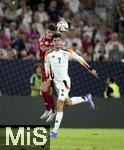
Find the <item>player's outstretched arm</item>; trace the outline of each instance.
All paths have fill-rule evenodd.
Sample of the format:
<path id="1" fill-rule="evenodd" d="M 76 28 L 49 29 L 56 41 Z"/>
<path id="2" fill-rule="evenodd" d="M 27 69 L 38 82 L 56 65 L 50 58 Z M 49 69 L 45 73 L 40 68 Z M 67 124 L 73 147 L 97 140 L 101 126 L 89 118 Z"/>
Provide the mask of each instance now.
<path id="1" fill-rule="evenodd" d="M 71 55 L 72 59 L 73 59 L 77 61 L 87 69 L 91 74 L 97 78 L 98 78 L 98 77 L 97 73 L 95 69 L 91 69 L 90 65 L 86 62 L 83 58 L 73 51 L 71 51 Z"/>

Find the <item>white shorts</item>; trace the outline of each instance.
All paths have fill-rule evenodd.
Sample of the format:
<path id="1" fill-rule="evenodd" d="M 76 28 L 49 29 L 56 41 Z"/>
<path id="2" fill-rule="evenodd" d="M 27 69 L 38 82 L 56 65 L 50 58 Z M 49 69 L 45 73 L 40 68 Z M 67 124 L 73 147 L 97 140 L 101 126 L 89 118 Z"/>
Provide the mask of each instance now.
<path id="1" fill-rule="evenodd" d="M 54 79 L 54 84 L 56 91 L 58 95 L 58 99 L 61 100 L 65 101 L 65 99 L 69 97 L 70 88 L 71 84 L 70 78 L 69 78 L 65 80 L 58 80 Z"/>

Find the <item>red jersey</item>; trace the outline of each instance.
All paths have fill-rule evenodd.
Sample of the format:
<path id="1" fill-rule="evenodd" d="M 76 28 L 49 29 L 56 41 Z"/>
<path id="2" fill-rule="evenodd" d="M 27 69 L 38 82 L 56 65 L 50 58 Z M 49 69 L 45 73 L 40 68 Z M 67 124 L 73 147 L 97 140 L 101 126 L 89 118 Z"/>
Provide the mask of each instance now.
<path id="1" fill-rule="evenodd" d="M 39 54 L 42 61 L 43 60 L 44 62 L 44 59 L 46 51 L 47 51 L 51 48 L 53 47 L 52 39 L 49 39 L 44 36 L 43 36 L 38 40 L 40 52 Z"/>

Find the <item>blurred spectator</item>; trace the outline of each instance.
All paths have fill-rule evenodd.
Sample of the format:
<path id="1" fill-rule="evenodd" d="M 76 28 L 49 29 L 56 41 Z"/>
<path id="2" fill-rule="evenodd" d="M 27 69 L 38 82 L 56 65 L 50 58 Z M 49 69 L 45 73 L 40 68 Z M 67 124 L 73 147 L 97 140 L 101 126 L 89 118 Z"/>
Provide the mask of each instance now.
<path id="1" fill-rule="evenodd" d="M 20 0 L 17 5 L 16 1 L 10 0 L 9 2 L 0 0 L 0 48 L 2 48 L 1 57 L 6 57 L 7 51 L 7 46 L 11 44 L 12 48 L 14 48 L 14 54 L 16 58 L 27 59 L 36 59 L 36 53 L 38 49 L 37 40 L 40 35 L 44 35 L 44 31 L 50 22 L 56 23 L 61 17 L 65 18 L 69 25 L 69 32 L 62 34 L 65 41 L 65 46 L 68 47 L 73 48 L 81 55 L 85 55 L 88 60 L 96 60 L 98 61 L 113 60 L 117 59 L 121 61 L 120 58 L 120 53 L 124 56 L 124 49 L 123 44 L 119 41 L 117 33 L 113 33 L 111 25 L 105 29 L 101 27 L 100 22 L 98 26 L 98 24 L 94 17 L 95 16 L 94 11 L 90 11 L 86 9 L 85 5 L 87 5 L 87 8 L 92 8 L 86 4 L 90 3 L 91 6 L 91 1 L 85 3 L 81 0 L 47 0 L 43 1 L 39 0 Z M 104 38 L 104 43 L 101 42 L 101 31 Z M 121 1 L 121 9 L 123 9 L 123 4 Z M 114 51 L 115 48 L 114 44 L 118 45 Z M 109 56 L 112 58 L 108 59 L 108 57 Z M 92 49 L 95 48 L 95 50 Z M 122 1 L 124 0 L 119 0 Z"/>
<path id="2" fill-rule="evenodd" d="M 6 50 L 0 48 L 0 59 L 4 59 L 5 57 L 4 51 Z"/>
<path id="3" fill-rule="evenodd" d="M 86 23 L 84 27 L 83 26 L 83 31 L 87 33 L 88 33 L 88 34 L 90 37 L 91 40 L 93 33 L 93 27 L 91 18 L 88 18 L 86 22 L 85 20 Z"/>
<path id="4" fill-rule="evenodd" d="M 16 22 L 11 22 L 9 28 L 5 28 L 5 34 L 10 38 L 12 43 L 14 42 L 17 36 L 17 31 L 16 26 L 17 28 Z"/>
<path id="5" fill-rule="evenodd" d="M 7 22 L 10 23 L 12 21 L 17 21 L 18 17 L 20 14 L 19 12 L 18 14 L 18 11 L 16 9 L 15 1 L 10 1 L 8 6 L 5 12 L 4 16 Z"/>
<path id="6" fill-rule="evenodd" d="M 31 8 L 33 11 L 36 9 L 36 6 L 43 1 L 46 5 L 47 1 L 49 1 L 49 0 L 26 0 L 27 2 L 26 3 L 31 6 Z M 49 6 L 49 2 L 48 2 L 47 7 Z M 24 0 L 25 1 L 25 0 Z"/>
<path id="7" fill-rule="evenodd" d="M 90 34 L 88 32 L 84 32 L 82 41 L 83 49 L 82 53 L 86 52 L 87 53 L 88 48 L 92 45 L 91 40 Z"/>
<path id="8" fill-rule="evenodd" d="M 0 30 L 2 27 L 2 23 L 4 15 L 3 8 L 2 9 L 3 3 L 3 2 L 4 1 L 0 0 Z"/>
<path id="9" fill-rule="evenodd" d="M 24 0 L 20 0 L 18 1 L 19 3 L 19 7 L 18 5 L 19 9 L 17 9 L 21 14 L 24 10 L 25 11 L 27 4 L 26 6 L 26 1 Z"/>
<path id="10" fill-rule="evenodd" d="M 48 10 L 48 14 L 50 18 L 50 20 L 55 22 L 59 19 L 60 15 L 61 17 L 60 12 L 57 8 L 57 2 L 54 0 L 52 0 L 50 3 L 49 9 Z"/>
<path id="11" fill-rule="evenodd" d="M 74 33 L 73 32 L 74 36 L 72 40 L 72 44 L 75 43 L 77 43 L 77 47 L 79 50 L 82 49 L 82 44 L 80 35 L 81 29 L 79 28 L 77 28 L 73 31 Z M 72 45 L 71 44 L 71 46 L 72 46 Z"/>
<path id="12" fill-rule="evenodd" d="M 101 34 L 99 42 L 96 44 L 95 49 L 95 55 L 94 53 L 95 60 L 100 61 L 107 60 L 108 58 L 107 46 L 105 42 L 104 41 L 104 36 L 102 35 Z"/>
<path id="13" fill-rule="evenodd" d="M 26 27 L 22 24 L 21 23 L 18 27 L 17 32 L 17 38 L 18 36 L 18 35 L 22 33 L 26 33 L 27 32 Z"/>
<path id="14" fill-rule="evenodd" d="M 107 44 L 107 49 L 108 55 L 109 53 L 113 48 L 113 47 L 115 44 L 119 46 L 118 47 L 119 51 L 123 54 L 124 52 L 124 48 L 122 44 L 118 39 L 118 34 L 116 33 L 112 33 L 111 35 L 111 39 Z"/>
<path id="15" fill-rule="evenodd" d="M 27 33 L 27 37 L 29 40 L 31 42 L 36 39 L 37 41 L 40 37 L 40 35 L 37 29 L 37 27 L 35 23 L 34 22 L 31 26 L 31 27 Z"/>
<path id="16" fill-rule="evenodd" d="M 27 51 L 24 49 L 20 52 L 20 57 L 19 55 L 20 59 L 25 60 L 32 60 L 36 59 L 35 55 L 31 50 Z"/>
<path id="17" fill-rule="evenodd" d="M 73 30 L 75 29 L 71 29 L 67 34 L 67 37 L 64 38 L 65 44 L 66 47 L 70 47 L 71 48 L 74 43 L 76 43 L 78 51 L 79 50 L 83 47 L 82 46 L 81 40 L 79 36 L 80 29 L 76 28 L 78 29 Z"/>
<path id="18" fill-rule="evenodd" d="M 80 16 L 81 20 L 86 21 L 87 17 L 88 19 L 90 15 L 89 16 L 89 12 L 85 9 L 85 5 L 82 1 L 79 6 L 79 9 L 77 13 L 76 14 Z"/>
<path id="19" fill-rule="evenodd" d="M 107 3 L 107 8 L 111 10 L 112 9 L 113 9 L 117 2 L 118 1 L 112 0 L 108 0 Z"/>
<path id="20" fill-rule="evenodd" d="M 38 47 L 38 43 L 37 42 L 40 37 L 40 35 L 37 29 L 37 27 L 35 23 L 34 22 L 31 26 L 31 29 L 28 31 L 27 36 L 28 40 L 29 38 L 28 43 L 28 48 L 32 50 L 32 52 L 36 53 L 39 49 Z"/>
<path id="21" fill-rule="evenodd" d="M 117 83 L 117 79 L 115 77 L 111 76 L 109 76 L 107 80 L 107 85 L 106 89 L 104 93 L 104 97 L 107 98 L 120 98 L 120 89 Z"/>
<path id="22" fill-rule="evenodd" d="M 44 34 L 44 27 L 42 23 L 41 24 L 40 19 L 38 13 L 36 12 L 33 17 L 33 23 L 35 23 L 38 31 L 40 34 Z"/>
<path id="23" fill-rule="evenodd" d="M 84 55 L 83 56 L 84 60 L 88 62 L 89 60 L 88 54 L 86 52 L 82 54 Z"/>
<path id="24" fill-rule="evenodd" d="M 112 48 L 109 52 L 109 59 L 112 61 L 119 61 L 120 62 L 122 58 L 122 54 L 120 50 L 119 51 L 119 47 L 118 43 L 116 44 L 115 42 L 113 45 L 113 50 Z"/>
<path id="25" fill-rule="evenodd" d="M 106 43 L 110 41 L 111 40 L 111 36 L 113 32 L 112 27 L 111 26 L 107 26 L 106 31 L 104 33 L 105 41 Z"/>
<path id="26" fill-rule="evenodd" d="M 31 6 L 26 6 L 24 12 L 23 10 L 23 15 L 22 24 L 27 28 L 25 29 L 29 30 L 31 22 L 32 22 L 32 13 L 33 13 L 30 7 Z"/>
<path id="27" fill-rule="evenodd" d="M 114 26 L 114 30 L 115 32 L 119 32 L 119 25 L 121 24 L 122 27 L 124 27 L 124 5 L 123 1 L 119 1 L 117 5 L 115 6 L 114 15 L 114 21 L 115 19 Z"/>
<path id="28" fill-rule="evenodd" d="M 15 40 L 14 47 L 16 50 L 17 48 L 18 58 L 20 56 L 20 52 L 24 49 L 26 48 L 27 37 L 26 33 L 21 33 L 17 36 L 19 37 Z"/>
<path id="29" fill-rule="evenodd" d="M 21 49 L 20 55 L 20 59 L 24 60 L 25 59 L 28 57 L 28 54 L 26 50 L 24 48 L 22 51 Z"/>
<path id="30" fill-rule="evenodd" d="M 61 13 L 66 11 L 70 10 L 69 5 L 68 1 L 67 3 L 66 0 L 64 0 L 64 2 L 62 6 Z"/>
<path id="31" fill-rule="evenodd" d="M 74 16 L 72 21 L 74 21 L 72 23 L 74 27 L 79 27 L 83 28 L 84 24 L 85 23 L 81 20 L 79 15 L 76 15 Z"/>
<path id="32" fill-rule="evenodd" d="M 93 45 L 94 48 L 95 46 L 95 45 L 100 39 L 100 32 L 99 25 L 97 24 L 93 24 L 92 36 L 91 41 Z"/>
<path id="33" fill-rule="evenodd" d="M 45 11 L 45 7 L 44 3 L 39 3 L 41 4 L 38 4 L 37 8 L 38 10 L 34 13 L 37 13 L 39 17 L 39 21 L 42 23 L 46 22 L 46 20 L 47 22 L 49 18 L 47 12 Z"/>
<path id="34" fill-rule="evenodd" d="M 71 14 L 69 10 L 65 11 L 63 13 L 63 17 L 68 23 L 70 27 L 72 22 L 71 19 Z"/>
<path id="35" fill-rule="evenodd" d="M 93 61 L 94 59 L 94 51 L 92 46 L 89 46 L 86 53 L 85 51 L 82 56 L 83 56 L 83 58 L 87 61 Z"/>
<path id="36" fill-rule="evenodd" d="M 4 29 L 1 29 L 0 32 L 0 48 L 6 48 L 11 42 L 10 38 L 6 35 Z"/>
<path id="37" fill-rule="evenodd" d="M 94 51 L 93 46 L 89 46 L 87 51 L 88 61 L 93 61 L 94 59 Z"/>
<path id="38" fill-rule="evenodd" d="M 6 59 L 11 60 L 15 59 L 14 58 L 14 54 L 12 49 L 8 49 L 7 52 L 7 54 Z"/>
<path id="39" fill-rule="evenodd" d="M 64 38 L 65 46 L 71 48 L 72 46 L 72 41 L 74 37 L 74 30 L 69 30 L 71 31 L 67 32 L 67 34 L 64 34 Z"/>
<path id="40" fill-rule="evenodd" d="M 36 64 L 34 68 L 34 72 L 32 76 L 31 77 L 30 81 L 31 87 L 31 96 L 40 96 L 40 87 L 42 82 L 41 75 L 42 68 L 40 64 Z"/>
<path id="41" fill-rule="evenodd" d="M 68 0 L 64 0 L 65 3 L 68 3 L 70 11 L 74 14 L 78 12 L 79 8 L 80 2 L 79 0 L 70 0 L 72 1 Z"/>

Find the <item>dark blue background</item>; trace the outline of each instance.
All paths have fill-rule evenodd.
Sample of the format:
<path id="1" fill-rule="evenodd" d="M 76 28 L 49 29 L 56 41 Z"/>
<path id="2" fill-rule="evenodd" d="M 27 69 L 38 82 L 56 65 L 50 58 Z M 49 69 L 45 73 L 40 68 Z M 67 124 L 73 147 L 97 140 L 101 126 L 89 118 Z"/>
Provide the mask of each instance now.
<path id="1" fill-rule="evenodd" d="M 73 61 L 71 61 L 69 65 L 69 73 L 71 78 L 72 84 L 71 91 L 70 95 L 73 96 L 82 95 L 82 96 L 88 93 L 90 93 L 97 97 L 98 96 L 102 96 L 106 86 L 105 82 L 109 74 L 111 74 L 117 77 L 118 77 L 121 91 L 121 94 L 124 95 L 124 63 L 110 62 L 89 62 L 93 69 L 95 67 L 99 75 L 100 79 L 97 79 L 90 74 L 87 70 L 78 63 Z M 0 60 L 0 91 L 1 89 L 3 95 L 19 96 L 30 95 L 30 78 L 33 72 L 34 65 L 38 62 L 37 61 L 25 60 L 26 61 L 20 60 L 16 60 L 12 61 L 6 60 Z"/>

